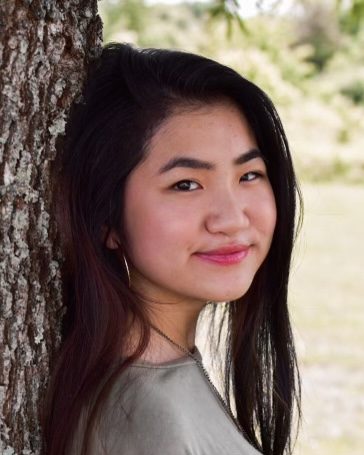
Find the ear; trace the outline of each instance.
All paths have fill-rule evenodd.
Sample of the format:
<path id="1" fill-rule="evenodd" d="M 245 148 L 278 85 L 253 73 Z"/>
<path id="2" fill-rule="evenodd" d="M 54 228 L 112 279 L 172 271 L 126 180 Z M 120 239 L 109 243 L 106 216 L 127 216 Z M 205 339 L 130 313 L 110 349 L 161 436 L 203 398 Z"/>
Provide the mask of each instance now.
<path id="1" fill-rule="evenodd" d="M 101 229 L 102 231 L 102 236 L 104 240 L 106 247 L 113 250 L 118 248 L 120 244 L 120 240 L 118 235 L 114 229 L 103 225 Z"/>

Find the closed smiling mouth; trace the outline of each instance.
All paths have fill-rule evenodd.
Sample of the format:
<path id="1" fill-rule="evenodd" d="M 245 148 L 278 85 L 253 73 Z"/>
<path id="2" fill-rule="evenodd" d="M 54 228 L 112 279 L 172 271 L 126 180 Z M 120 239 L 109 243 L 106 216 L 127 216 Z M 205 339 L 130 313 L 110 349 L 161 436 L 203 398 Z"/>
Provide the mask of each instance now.
<path id="1" fill-rule="evenodd" d="M 201 259 L 206 261 L 215 263 L 223 265 L 230 265 L 238 263 L 242 261 L 248 254 L 250 246 L 241 244 L 239 245 L 230 245 L 211 250 L 198 252 L 194 254 Z"/>

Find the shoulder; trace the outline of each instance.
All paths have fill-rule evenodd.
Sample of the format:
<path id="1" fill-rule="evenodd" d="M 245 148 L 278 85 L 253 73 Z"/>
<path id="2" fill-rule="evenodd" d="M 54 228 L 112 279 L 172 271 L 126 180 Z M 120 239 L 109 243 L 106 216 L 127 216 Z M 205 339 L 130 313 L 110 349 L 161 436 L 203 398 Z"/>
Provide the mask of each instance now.
<path id="1" fill-rule="evenodd" d="M 154 369 L 139 367 L 133 367 L 116 382 L 104 407 L 97 432 L 97 445 L 102 445 L 105 449 L 105 455 L 113 455 L 124 453 L 131 455 L 156 455 L 171 453 L 178 455 L 192 454 L 189 448 L 188 433 L 188 423 L 183 412 L 181 412 L 181 404 L 178 398 L 178 384 L 182 376 L 188 377 L 187 366 L 180 368 L 159 368 Z"/>

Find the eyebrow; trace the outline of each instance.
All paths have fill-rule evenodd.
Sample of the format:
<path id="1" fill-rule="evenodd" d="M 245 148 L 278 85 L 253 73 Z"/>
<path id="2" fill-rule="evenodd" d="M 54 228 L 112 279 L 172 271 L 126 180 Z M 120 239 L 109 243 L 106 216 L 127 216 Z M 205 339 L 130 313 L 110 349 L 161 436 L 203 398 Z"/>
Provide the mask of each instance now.
<path id="1" fill-rule="evenodd" d="M 164 165 L 160 168 L 158 174 L 162 174 L 172 169 L 179 167 L 185 168 L 200 169 L 213 170 L 217 167 L 213 163 L 192 158 L 180 156 L 171 159 Z M 265 159 L 262 153 L 259 149 L 255 148 L 243 153 L 233 160 L 233 165 L 240 165 L 245 163 L 256 158 L 262 158 L 265 162 Z"/>

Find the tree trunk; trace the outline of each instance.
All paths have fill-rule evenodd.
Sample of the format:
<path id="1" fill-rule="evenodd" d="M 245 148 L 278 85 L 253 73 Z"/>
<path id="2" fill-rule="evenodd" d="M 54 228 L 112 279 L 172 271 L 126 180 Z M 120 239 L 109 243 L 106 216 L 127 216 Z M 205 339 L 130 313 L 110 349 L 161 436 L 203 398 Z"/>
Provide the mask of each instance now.
<path id="1" fill-rule="evenodd" d="M 63 132 L 70 105 L 81 89 L 87 64 L 101 49 L 101 21 L 97 13 L 97 0 L 0 0 L 0 245 L 0 300 L 1 304 L 0 325 L 0 412 L 1 430 L 0 453 L 5 455 L 20 454 L 40 454 L 40 411 L 52 361 L 60 340 L 60 323 L 63 312 L 60 279 L 61 256 L 57 231 L 52 213 L 52 200 L 50 176 L 50 167 L 56 155 L 56 140 Z"/>

